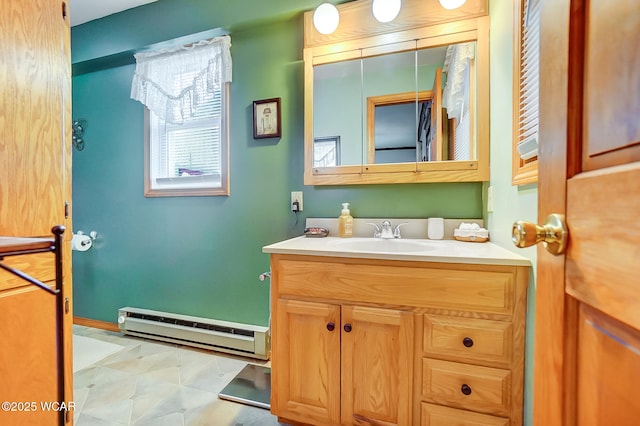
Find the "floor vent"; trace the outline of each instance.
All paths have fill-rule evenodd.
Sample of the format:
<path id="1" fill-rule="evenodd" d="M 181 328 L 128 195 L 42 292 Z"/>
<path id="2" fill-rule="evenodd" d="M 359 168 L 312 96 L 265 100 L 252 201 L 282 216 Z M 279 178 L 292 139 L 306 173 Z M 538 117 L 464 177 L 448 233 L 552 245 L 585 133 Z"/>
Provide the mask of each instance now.
<path id="1" fill-rule="evenodd" d="M 130 335 L 192 346 L 261 359 L 269 359 L 270 351 L 270 337 L 268 327 L 237 323 L 183 315 L 130 307 L 125 307 L 118 310 L 118 324 L 121 331 Z"/>

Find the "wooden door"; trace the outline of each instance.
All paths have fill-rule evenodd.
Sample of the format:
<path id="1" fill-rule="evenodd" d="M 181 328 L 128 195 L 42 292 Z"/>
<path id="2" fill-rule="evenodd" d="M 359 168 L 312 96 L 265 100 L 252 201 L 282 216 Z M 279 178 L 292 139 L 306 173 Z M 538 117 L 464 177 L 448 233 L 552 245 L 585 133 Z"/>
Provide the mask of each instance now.
<path id="1" fill-rule="evenodd" d="M 317 425 L 335 425 L 340 423 L 340 306 L 323 303 L 279 299 L 273 333 L 272 394 L 271 409 L 273 413 L 284 419 Z"/>
<path id="2" fill-rule="evenodd" d="M 640 209 L 640 57 L 637 46 L 640 39 L 640 2 L 625 0 L 549 0 L 541 4 L 541 51 L 539 221 L 551 213 L 566 214 L 569 241 L 565 256 L 553 256 L 539 246 L 536 309 L 534 419 L 536 425 L 637 425 L 640 417 L 640 400 L 635 393 L 635 386 L 640 380 L 640 225 L 637 218 Z"/>
<path id="3" fill-rule="evenodd" d="M 71 222 L 70 215 L 65 216 L 65 203 L 71 200 L 71 97 L 70 32 L 66 1 L 62 0 L 3 1 L 0 11 L 0 76 L 2 80 L 0 87 L 0 235 L 24 237 L 40 236 L 52 237 L 51 229 L 55 225 L 65 225 L 67 229 L 64 246 L 64 299 L 68 300 L 68 312 L 65 316 L 65 402 L 72 401 L 71 305 Z M 0 348 L 0 375 L 3 385 L 0 389 L 0 401 L 48 403 L 57 401 L 56 334 L 55 297 L 4 271 L 0 271 L 0 333 L 3 339 Z M 54 254 L 40 253 L 6 258 L 3 262 L 53 286 L 55 277 Z M 44 412 L 38 404 L 37 411 L 0 411 L 0 424 L 56 424 L 57 412 Z"/>
<path id="4" fill-rule="evenodd" d="M 342 306 L 342 425 L 411 425 L 412 388 L 413 366 L 412 360 L 414 336 L 413 313 L 395 310 L 353 306 Z"/>
<path id="5" fill-rule="evenodd" d="M 430 153 L 429 161 L 439 161 L 443 160 L 443 124 L 442 95 L 442 69 L 437 67 L 432 90 L 431 123 L 431 138 L 429 147 Z"/>

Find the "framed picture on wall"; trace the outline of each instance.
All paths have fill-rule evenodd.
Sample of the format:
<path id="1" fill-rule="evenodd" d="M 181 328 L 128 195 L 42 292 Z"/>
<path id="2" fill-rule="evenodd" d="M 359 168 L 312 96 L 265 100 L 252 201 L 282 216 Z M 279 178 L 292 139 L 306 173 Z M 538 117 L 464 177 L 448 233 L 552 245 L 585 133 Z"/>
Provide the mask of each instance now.
<path id="1" fill-rule="evenodd" d="M 269 99 L 259 100 L 253 102 L 253 135 L 254 139 L 266 138 L 281 137 L 281 98 L 273 98 Z"/>

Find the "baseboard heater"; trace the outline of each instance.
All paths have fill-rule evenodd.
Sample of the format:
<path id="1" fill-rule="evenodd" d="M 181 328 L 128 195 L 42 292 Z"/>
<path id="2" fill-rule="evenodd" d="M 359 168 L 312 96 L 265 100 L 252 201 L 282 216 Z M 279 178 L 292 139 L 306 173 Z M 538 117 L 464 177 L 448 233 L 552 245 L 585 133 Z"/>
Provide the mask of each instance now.
<path id="1" fill-rule="evenodd" d="M 270 355 L 270 336 L 269 327 L 230 322 L 137 308 L 125 307 L 118 310 L 118 321 L 119 329 L 124 333 L 129 335 L 175 343 L 266 360 Z"/>

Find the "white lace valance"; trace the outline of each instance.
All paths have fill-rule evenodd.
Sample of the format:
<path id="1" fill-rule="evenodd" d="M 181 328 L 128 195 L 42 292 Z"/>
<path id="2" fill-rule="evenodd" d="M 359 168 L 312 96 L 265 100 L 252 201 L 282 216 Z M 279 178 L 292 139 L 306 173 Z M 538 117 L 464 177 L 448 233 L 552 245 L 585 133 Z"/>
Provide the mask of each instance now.
<path id="1" fill-rule="evenodd" d="M 447 77 L 447 82 L 443 94 L 443 98 L 442 105 L 446 108 L 449 118 L 456 118 L 459 123 L 463 115 L 468 108 L 468 104 L 470 83 L 470 73 L 469 66 L 470 60 L 475 57 L 475 43 L 465 43 L 448 46 L 443 69 Z"/>
<path id="2" fill-rule="evenodd" d="M 179 124 L 193 114 L 204 94 L 214 92 L 219 86 L 232 80 L 232 64 L 230 50 L 230 36 L 224 36 L 186 46 L 154 52 L 135 53 L 136 67 L 132 83 L 131 98 L 139 101 L 160 118 L 167 122 Z"/>

